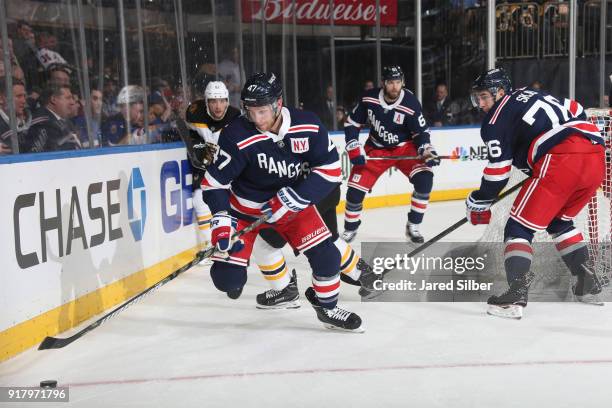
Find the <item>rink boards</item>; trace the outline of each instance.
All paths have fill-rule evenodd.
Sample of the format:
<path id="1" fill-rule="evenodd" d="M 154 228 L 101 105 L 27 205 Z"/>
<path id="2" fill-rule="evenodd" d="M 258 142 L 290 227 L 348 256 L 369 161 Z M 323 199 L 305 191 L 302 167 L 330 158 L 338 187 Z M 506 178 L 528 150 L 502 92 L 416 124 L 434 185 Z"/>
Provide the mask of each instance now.
<path id="1" fill-rule="evenodd" d="M 0 276 L 0 306 L 4 312 L 0 316 L 0 362 L 37 344 L 47 335 L 54 335 L 75 326 L 147 288 L 191 260 L 198 244 L 193 218 L 191 191 L 191 172 L 182 142 L 162 145 L 131 146 L 83 151 L 0 157 L 0 172 L 4 187 L 0 210 L 3 222 L 1 251 L 3 266 Z M 445 160 L 435 171 L 433 200 L 462 198 L 479 184 L 484 160 Z M 473 156 L 484 153 L 477 128 L 451 128 L 432 132 L 432 141 L 441 155 Z M 405 176 L 393 169 L 382 176 L 365 203 L 366 208 L 408 204 L 411 188 Z M 344 136 L 338 132 L 331 136 L 341 152 L 345 182 L 350 164 L 344 150 Z"/>

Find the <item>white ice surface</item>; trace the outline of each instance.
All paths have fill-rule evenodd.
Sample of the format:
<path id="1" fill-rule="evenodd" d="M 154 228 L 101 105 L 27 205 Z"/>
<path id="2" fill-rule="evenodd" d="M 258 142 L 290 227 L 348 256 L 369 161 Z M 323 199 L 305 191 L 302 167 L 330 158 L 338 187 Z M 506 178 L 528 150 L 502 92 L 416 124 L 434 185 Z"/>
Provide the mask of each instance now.
<path id="1" fill-rule="evenodd" d="M 486 316 L 483 303 L 361 303 L 354 287 L 342 285 L 341 305 L 361 315 L 367 330 L 364 334 L 339 333 L 323 329 L 305 298 L 300 309 L 284 311 L 257 310 L 254 296 L 268 287 L 256 270 L 250 270 L 249 281 L 241 298 L 233 301 L 214 289 L 206 267 L 196 267 L 64 349 L 41 351 L 32 349 L 0 365 L 0 386 L 36 386 L 43 379 L 54 379 L 70 388 L 70 403 L 42 404 L 60 407 L 362 407 L 604 407 L 612 405 L 612 304 L 601 307 L 572 303 L 530 303 L 521 322 Z M 406 207 L 365 211 L 358 240 L 402 240 Z M 422 230 L 427 239 L 463 217 L 462 202 L 431 204 Z M 302 294 L 311 276 L 304 257 L 296 258 L 286 252 L 291 268 L 296 266 Z M 461 228 L 447 240 L 469 240 L 483 230 L 468 226 Z M 11 403 L 6 407 L 42 405 Z"/>

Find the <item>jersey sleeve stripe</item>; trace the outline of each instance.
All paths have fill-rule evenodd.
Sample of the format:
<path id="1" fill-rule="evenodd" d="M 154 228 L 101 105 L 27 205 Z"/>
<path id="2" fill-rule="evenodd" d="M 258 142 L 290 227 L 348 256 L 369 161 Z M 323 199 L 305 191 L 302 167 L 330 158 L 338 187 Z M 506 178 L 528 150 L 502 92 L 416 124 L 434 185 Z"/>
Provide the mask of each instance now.
<path id="1" fill-rule="evenodd" d="M 305 124 L 304 125 L 300 125 L 292 127 L 289 128 L 287 133 L 302 132 L 318 132 L 319 130 L 319 126 L 315 125 Z"/>
<path id="2" fill-rule="evenodd" d="M 367 102 L 376 104 L 380 105 L 380 101 L 378 99 L 370 97 L 366 97 L 362 98 L 363 103 L 364 102 Z"/>
<path id="3" fill-rule="evenodd" d="M 255 135 L 248 138 L 237 144 L 238 149 L 241 150 L 246 148 L 247 147 L 260 141 L 268 139 L 268 136 L 263 134 L 258 134 L 260 135 Z"/>
<path id="4" fill-rule="evenodd" d="M 496 121 L 501 111 L 504 106 L 508 101 L 510 99 L 510 95 L 506 95 L 494 113 L 494 114 L 489 122 L 489 124 L 495 124 Z"/>
<path id="5" fill-rule="evenodd" d="M 414 115 L 415 111 L 409 108 L 405 107 L 401 105 L 399 105 L 394 108 L 396 109 L 409 114 L 410 115 Z"/>
<path id="6" fill-rule="evenodd" d="M 362 126 L 362 125 L 356 122 L 349 116 L 346 121 L 344 125 L 344 127 L 346 127 L 353 126 L 357 128 L 361 128 Z"/>
<path id="7" fill-rule="evenodd" d="M 502 181 L 508 179 L 510 176 L 511 172 L 509 172 L 499 175 L 495 175 L 483 174 L 483 178 L 487 181 L 493 181 L 491 182 Z"/>
<path id="8" fill-rule="evenodd" d="M 211 177 L 210 172 L 206 172 L 202 180 L 201 185 L 202 190 L 228 189 L 230 188 L 230 184 L 223 184 L 218 181 L 212 176 Z"/>
<path id="9" fill-rule="evenodd" d="M 312 171 L 326 180 L 330 182 L 334 182 L 334 183 L 343 181 L 342 180 L 342 172 L 340 168 L 330 170 L 324 169 L 314 168 Z"/>
<path id="10" fill-rule="evenodd" d="M 496 168 L 487 166 L 484 170 L 484 174 L 489 175 L 503 175 L 507 173 L 511 172 L 511 166 L 499 167 Z"/>

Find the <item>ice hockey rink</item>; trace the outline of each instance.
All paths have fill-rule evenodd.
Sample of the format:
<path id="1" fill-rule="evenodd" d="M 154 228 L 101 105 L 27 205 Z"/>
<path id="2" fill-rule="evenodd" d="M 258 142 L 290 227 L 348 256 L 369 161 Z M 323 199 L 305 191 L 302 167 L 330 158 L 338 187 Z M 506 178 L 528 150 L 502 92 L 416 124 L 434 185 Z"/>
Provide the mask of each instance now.
<path id="1" fill-rule="evenodd" d="M 304 298 L 300 310 L 257 310 L 254 296 L 268 287 L 253 267 L 243 295 L 235 302 L 214 289 L 206 266 L 193 268 L 75 342 L 62 349 L 42 351 L 31 349 L 0 365 L 0 386 L 37 386 L 41 380 L 53 379 L 70 390 L 70 403 L 48 403 L 44 406 L 105 407 L 296 407 L 310 406 L 397 407 L 608 407 L 612 398 L 609 381 L 612 375 L 612 305 L 600 307 L 574 303 L 531 303 L 520 321 L 496 318 L 485 315 L 485 303 L 362 303 L 355 287 L 342 285 L 340 305 L 361 315 L 366 328 L 364 335 L 325 330 Z M 366 210 L 358 241 L 392 241 L 402 239 L 407 207 Z M 432 203 L 423 227 L 426 238 L 436 234 L 463 216 L 464 206 L 460 201 Z M 301 294 L 306 289 L 310 274 L 305 257 L 296 258 L 286 250 L 291 267 L 296 267 Z M 469 240 L 483 231 L 478 227 L 465 226 L 446 238 L 454 241 Z M 28 404 L 11 403 L 4 406 L 17 407 Z"/>

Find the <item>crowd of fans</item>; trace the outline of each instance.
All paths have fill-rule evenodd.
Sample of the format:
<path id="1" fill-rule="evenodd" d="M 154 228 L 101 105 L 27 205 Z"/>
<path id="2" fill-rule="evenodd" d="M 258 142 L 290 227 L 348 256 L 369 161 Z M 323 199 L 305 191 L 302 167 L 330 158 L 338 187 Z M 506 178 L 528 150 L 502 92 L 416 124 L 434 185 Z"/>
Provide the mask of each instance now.
<path id="1" fill-rule="evenodd" d="M 71 150 L 94 147 L 166 142 L 180 140 L 177 123 L 185 112 L 188 96 L 183 94 L 183 87 L 162 78 L 151 78 L 146 89 L 136 84 L 121 86 L 118 73 L 109 66 L 102 68 L 102 79 L 92 74 L 98 71 L 89 67 L 92 78 L 88 88 L 87 104 L 81 85 L 82 77 L 76 70 L 70 50 L 62 49 L 56 36 L 48 32 L 38 31 L 26 22 L 18 21 L 10 32 L 9 50 L 12 76 L 12 96 L 8 93 L 6 77 L 8 70 L 0 60 L 0 154 L 12 154 L 17 148 L 20 153 Z M 446 84 L 438 84 L 433 102 L 424 104 L 424 112 L 429 123 L 433 126 L 459 125 L 476 123 L 478 119 L 468 101 L 458 100 L 451 102 Z M 194 78 L 217 79 L 224 81 L 229 91 L 231 105 L 239 108 L 241 84 L 246 76 L 240 67 L 238 49 L 233 47 L 222 51 L 219 65 L 202 64 Z M 350 109 L 358 101 L 340 101 L 333 103 L 334 89 L 328 86 L 319 105 L 305 107 L 316 112 L 328 128 L 342 130 Z M 17 136 L 15 145 L 9 117 L 9 102 L 12 98 L 15 115 Z M 362 85 L 364 91 L 377 85 L 373 80 L 366 80 Z"/>
<path id="2" fill-rule="evenodd" d="M 12 96 L 7 88 L 7 75 L 9 71 L 0 60 L 0 154 L 11 154 L 17 148 L 20 153 L 81 149 L 91 147 L 164 142 L 179 140 L 176 123 L 186 104 L 180 89 L 175 89 L 166 81 L 160 78 L 152 78 L 147 89 L 137 85 L 119 86 L 118 75 L 108 67 L 104 68 L 104 78 L 93 78 L 89 88 L 89 103 L 84 103 L 84 98 L 73 63 L 63 56 L 56 36 L 46 32 L 36 32 L 27 22 L 18 21 L 8 43 L 11 66 Z M 13 131 L 10 125 L 9 104 L 12 99 L 16 122 L 17 146 L 13 145 Z M 147 122 L 144 113 L 145 99 L 148 103 Z M 146 121 L 149 129 L 144 130 Z"/>

